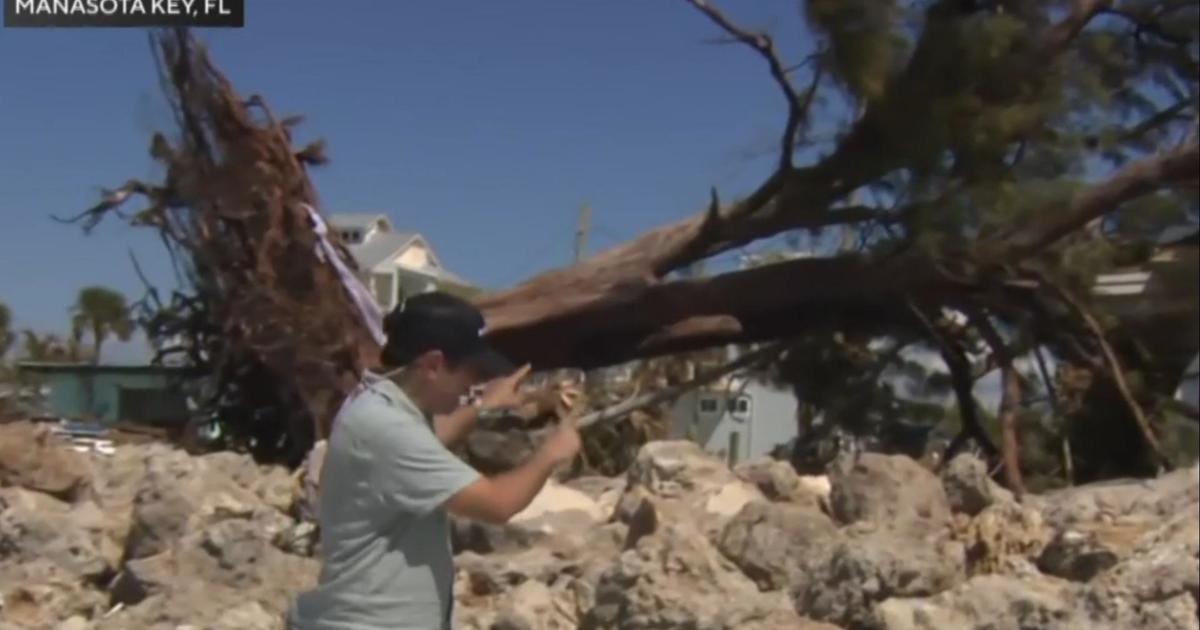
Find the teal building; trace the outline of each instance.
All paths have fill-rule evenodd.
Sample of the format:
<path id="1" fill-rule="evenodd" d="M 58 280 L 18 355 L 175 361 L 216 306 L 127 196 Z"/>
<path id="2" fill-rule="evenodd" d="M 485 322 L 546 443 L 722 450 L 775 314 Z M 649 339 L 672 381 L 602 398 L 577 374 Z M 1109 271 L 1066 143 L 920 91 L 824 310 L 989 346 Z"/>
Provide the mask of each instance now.
<path id="1" fill-rule="evenodd" d="M 181 368 L 146 365 L 101 365 L 69 363 L 23 362 L 17 366 L 23 374 L 48 390 L 48 411 L 55 416 L 75 420 L 91 420 L 109 423 L 121 421 L 164 426 L 186 423 L 188 416 L 187 396 L 175 386 L 183 372 Z"/>

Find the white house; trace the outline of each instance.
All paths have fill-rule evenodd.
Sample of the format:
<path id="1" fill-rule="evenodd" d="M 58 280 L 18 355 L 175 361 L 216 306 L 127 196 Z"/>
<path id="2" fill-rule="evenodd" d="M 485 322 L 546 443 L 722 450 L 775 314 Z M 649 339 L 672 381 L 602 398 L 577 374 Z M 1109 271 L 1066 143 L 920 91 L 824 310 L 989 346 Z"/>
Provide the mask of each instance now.
<path id="1" fill-rule="evenodd" d="M 388 217 L 382 214 L 345 213 L 331 215 L 329 222 L 358 264 L 360 279 L 371 292 L 381 309 L 388 311 L 398 303 L 401 297 L 439 289 L 461 294 L 473 293 L 475 289 L 470 283 L 443 267 L 428 242 L 419 233 L 395 231 Z"/>
<path id="2" fill-rule="evenodd" d="M 706 451 L 723 458 L 731 465 L 771 453 L 777 446 L 789 443 L 798 436 L 797 412 L 798 401 L 790 387 L 779 387 L 756 372 L 745 370 L 726 377 L 707 386 L 690 391 L 677 398 L 671 409 L 672 424 L 670 438 L 695 441 Z"/>
<path id="3" fill-rule="evenodd" d="M 1200 233 L 1193 224 L 1166 230 L 1160 237 L 1156 251 L 1147 264 L 1097 276 L 1093 291 L 1097 300 L 1153 346 L 1157 354 L 1172 364 L 1178 365 L 1181 373 L 1175 399 L 1195 409 L 1200 408 L 1200 357 L 1197 353 L 1200 312 L 1198 305 L 1200 262 L 1198 248 Z M 716 384 L 684 394 L 673 404 L 671 438 L 695 440 L 707 451 L 725 458 L 732 464 L 769 453 L 777 446 L 789 442 L 798 436 L 797 412 L 798 402 L 790 388 L 780 388 L 751 372 L 740 372 Z M 989 407 L 995 408 L 999 403 L 998 376 L 996 383 Z M 928 359 L 934 369 L 940 369 L 940 359 L 930 352 Z"/>

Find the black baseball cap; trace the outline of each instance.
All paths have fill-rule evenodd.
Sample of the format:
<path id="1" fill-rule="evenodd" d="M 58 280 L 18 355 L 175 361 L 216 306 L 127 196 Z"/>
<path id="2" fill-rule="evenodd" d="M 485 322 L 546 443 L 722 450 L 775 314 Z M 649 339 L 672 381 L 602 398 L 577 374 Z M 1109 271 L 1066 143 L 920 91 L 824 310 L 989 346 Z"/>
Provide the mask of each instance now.
<path id="1" fill-rule="evenodd" d="M 516 370 L 514 363 L 491 346 L 484 337 L 485 320 L 480 310 L 466 300 L 444 292 L 436 291 L 415 295 L 405 299 L 385 317 L 383 324 L 386 339 L 381 358 L 384 365 L 390 367 L 404 366 L 425 352 L 438 349 L 454 364 L 465 365 L 481 378 L 488 380 L 510 374 Z"/>

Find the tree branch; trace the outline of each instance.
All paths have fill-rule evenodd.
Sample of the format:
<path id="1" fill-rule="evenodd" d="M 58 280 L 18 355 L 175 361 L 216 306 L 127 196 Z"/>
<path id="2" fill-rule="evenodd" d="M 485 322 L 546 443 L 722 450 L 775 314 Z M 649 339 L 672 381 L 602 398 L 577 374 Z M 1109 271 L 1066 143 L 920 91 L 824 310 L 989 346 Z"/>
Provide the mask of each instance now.
<path id="1" fill-rule="evenodd" d="M 1091 20 L 1112 4 L 1112 0 L 1075 0 L 1069 14 L 1051 28 L 1045 41 L 1044 46 L 1045 51 L 1050 54 L 1058 54 L 1069 45 Z"/>
<path id="2" fill-rule="evenodd" d="M 618 404 L 586 415 L 577 420 L 577 426 L 582 429 L 597 423 L 621 417 L 635 410 L 673 399 L 690 390 L 699 387 L 742 369 L 762 364 L 775 358 L 784 350 L 785 344 L 777 342 L 746 354 L 724 365 L 698 375 L 690 381 L 631 398 Z"/>
<path id="3" fill-rule="evenodd" d="M 1132 128 L 1121 132 L 1120 142 L 1129 142 L 1140 138 L 1147 133 L 1169 123 L 1173 120 L 1190 120 L 1188 116 L 1179 115 L 1191 106 L 1193 101 L 1189 98 L 1178 100 L 1173 105 L 1154 114 Z"/>
<path id="4" fill-rule="evenodd" d="M 999 451 L 979 422 L 978 408 L 973 392 L 970 364 L 961 348 L 956 345 L 933 321 L 927 309 L 910 298 L 907 302 L 907 306 L 937 346 L 950 375 L 960 413 L 961 426 L 959 432 L 946 448 L 941 461 L 943 466 L 949 462 L 967 440 L 973 438 L 989 457 L 994 457 Z"/>
<path id="5" fill-rule="evenodd" d="M 1081 318 L 1099 345 L 1106 363 L 1105 370 L 1112 379 L 1133 417 L 1139 431 L 1163 467 L 1168 469 L 1173 468 L 1170 460 L 1166 455 L 1144 412 L 1134 396 L 1124 375 L 1120 361 L 1108 341 L 1102 326 L 1086 307 L 1065 288 L 1046 279 L 1046 284 Z"/>
<path id="6" fill-rule="evenodd" d="M 706 0 L 687 0 L 687 2 L 700 11 L 732 37 L 755 50 L 767 61 L 771 74 L 783 93 L 787 103 L 788 115 L 781 143 L 780 170 L 787 170 L 792 167 L 796 133 L 802 119 L 806 116 L 808 107 L 812 101 L 811 92 L 820 76 L 819 64 L 814 73 L 814 82 L 807 98 L 803 102 L 788 77 L 789 69 L 780 61 L 770 36 L 764 33 L 751 33 L 737 26 Z"/>
<path id="7" fill-rule="evenodd" d="M 1019 449 L 1018 425 L 1022 397 L 1020 376 L 1014 366 L 1012 353 L 1009 347 L 1001 337 L 985 313 L 972 309 L 970 318 L 997 358 L 1002 372 L 1002 395 L 999 412 L 1001 426 L 1002 444 L 1001 449 L 1006 483 L 1019 502 L 1026 492 L 1019 465 Z"/>
<path id="8" fill-rule="evenodd" d="M 1087 186 L 1073 195 L 1065 210 L 1046 212 L 1047 219 L 1026 226 L 1018 227 L 1014 233 L 996 243 L 1000 251 L 993 251 L 993 260 L 1018 260 L 1047 248 L 1090 222 L 1115 210 L 1122 204 L 1167 187 L 1196 187 L 1200 170 L 1200 152 L 1196 143 L 1192 142 L 1179 148 L 1134 162 L 1119 170 L 1106 180 Z"/>
<path id="9" fill-rule="evenodd" d="M 1129 11 L 1110 7 L 1103 7 L 1099 10 L 1099 14 L 1112 15 L 1121 18 L 1129 22 L 1134 26 L 1135 36 L 1139 38 L 1142 33 L 1149 33 L 1171 44 L 1178 46 L 1185 46 L 1189 43 L 1188 39 L 1173 35 L 1167 32 L 1152 18 L 1148 20 Z"/>

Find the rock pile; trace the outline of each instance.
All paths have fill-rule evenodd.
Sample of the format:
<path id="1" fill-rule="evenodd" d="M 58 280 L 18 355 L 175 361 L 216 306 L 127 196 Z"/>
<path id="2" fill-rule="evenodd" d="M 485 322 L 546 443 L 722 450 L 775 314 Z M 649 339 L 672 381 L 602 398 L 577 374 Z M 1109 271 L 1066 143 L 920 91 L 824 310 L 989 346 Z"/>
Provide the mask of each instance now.
<path id="1" fill-rule="evenodd" d="M 868 454 L 821 477 L 800 477 L 788 466 L 764 459 L 731 470 L 688 442 L 655 442 L 644 447 L 627 475 L 619 479 L 585 478 L 550 484 L 528 509 L 502 528 L 456 521 L 452 533 L 459 568 L 456 585 L 458 627 L 469 630 L 820 629 L 1091 628 L 1133 630 L 1200 628 L 1200 468 L 1181 470 L 1152 481 L 1133 481 L 1075 488 L 1017 503 L 966 456 L 949 464 L 940 478 L 906 457 Z M 82 455 L 62 448 L 29 425 L 0 425 L 0 627 L 93 630 L 148 628 L 278 629 L 289 596 L 316 580 L 317 529 L 307 519 L 315 499 L 312 475 L 259 466 L 233 453 L 192 457 L 162 445 L 121 447 L 112 457 Z"/>

